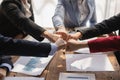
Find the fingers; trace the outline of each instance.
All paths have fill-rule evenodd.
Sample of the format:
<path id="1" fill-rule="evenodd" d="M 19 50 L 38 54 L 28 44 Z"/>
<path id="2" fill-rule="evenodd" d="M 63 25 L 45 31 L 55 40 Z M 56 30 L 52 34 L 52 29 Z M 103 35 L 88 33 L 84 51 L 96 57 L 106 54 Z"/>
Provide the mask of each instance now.
<path id="1" fill-rule="evenodd" d="M 62 38 L 60 38 L 54 43 L 58 46 L 58 50 L 63 49 L 64 49 L 67 43 L 66 44 L 66 40 L 65 42 Z"/>
<path id="2" fill-rule="evenodd" d="M 65 38 L 69 35 L 67 33 L 63 32 L 56 32 L 56 34 L 61 35 L 61 39 L 62 37 L 65 41 L 67 39 Z"/>
<path id="3" fill-rule="evenodd" d="M 58 31 L 54 34 L 61 35 L 60 39 L 57 41 L 56 40 L 56 44 L 60 47 L 58 47 L 60 51 L 60 49 L 64 49 L 66 51 L 70 51 L 77 50 L 79 48 L 78 45 L 79 47 L 78 42 L 77 40 L 81 37 L 81 33 L 79 32 L 74 33 L 76 34 L 69 34 L 63 30 L 64 31 Z"/>

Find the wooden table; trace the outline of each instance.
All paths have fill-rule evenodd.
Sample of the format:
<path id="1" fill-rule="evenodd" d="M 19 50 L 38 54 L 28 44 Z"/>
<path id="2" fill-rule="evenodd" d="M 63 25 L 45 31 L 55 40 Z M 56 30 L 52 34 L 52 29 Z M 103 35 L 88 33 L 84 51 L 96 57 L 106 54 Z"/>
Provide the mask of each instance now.
<path id="1" fill-rule="evenodd" d="M 65 53 L 64 55 L 62 51 L 58 51 L 49 64 L 42 74 L 43 75 L 36 76 L 39 77 L 45 77 L 45 80 L 59 80 L 59 73 L 62 72 L 67 72 L 66 69 L 66 62 Z M 104 71 L 90 72 L 91 71 L 84 72 L 81 71 L 81 72 L 78 73 L 94 73 L 96 78 L 96 80 L 120 80 L 120 68 L 116 59 L 116 58 L 113 53 L 109 53 L 108 56 L 115 70 L 116 71 Z M 9 76 L 29 76 L 27 75 L 22 74 L 18 73 L 15 73 L 11 72 Z M 13 57 L 13 62 L 15 62 L 16 61 L 18 57 L 16 56 L 17 57 Z"/>

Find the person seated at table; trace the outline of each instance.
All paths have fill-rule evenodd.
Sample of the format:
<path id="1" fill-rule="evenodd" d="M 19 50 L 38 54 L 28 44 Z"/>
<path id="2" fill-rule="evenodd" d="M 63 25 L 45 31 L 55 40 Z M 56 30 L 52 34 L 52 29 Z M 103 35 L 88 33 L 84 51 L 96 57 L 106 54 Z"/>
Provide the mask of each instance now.
<path id="1" fill-rule="evenodd" d="M 35 42 L 24 40 L 19 39 L 15 39 L 7 37 L 5 37 L 1 35 L 0 36 L 0 56 L 5 55 L 9 56 L 10 55 L 25 56 L 30 56 L 43 57 L 47 57 L 49 55 L 54 55 L 56 51 L 61 50 L 59 49 L 64 49 L 64 48 L 66 44 L 66 42 L 61 38 L 60 38 L 54 43 L 47 43 Z M 3 68 L 1 69 L 0 70 L 0 79 L 6 76 L 13 67 L 13 65 L 11 61 L 9 60 L 1 60 L 0 58 L 0 68 Z M 3 66 L 6 64 L 8 66 Z M 4 61 L 4 65 L 3 63 Z M 6 71 L 7 69 L 7 73 Z"/>
<path id="2" fill-rule="evenodd" d="M 103 37 L 92 40 L 86 41 L 81 41 L 83 42 L 79 41 L 78 41 L 74 39 L 69 39 L 67 45 L 67 49 L 68 51 L 72 51 L 83 48 L 89 48 L 89 49 L 91 53 L 100 52 L 115 51 L 116 51 L 120 50 L 120 36 L 112 36 L 110 37 L 104 37 L 103 39 Z"/>
<path id="3" fill-rule="evenodd" d="M 65 35 L 61 32 L 67 33 L 67 31 L 70 32 L 76 31 L 78 28 L 78 31 L 80 27 L 85 27 L 87 23 L 88 20 L 90 23 L 90 27 L 94 26 L 94 25 L 97 21 L 96 17 L 95 0 L 58 0 L 58 3 L 55 10 L 54 16 L 52 18 L 53 24 L 56 30 L 56 33 Z"/>

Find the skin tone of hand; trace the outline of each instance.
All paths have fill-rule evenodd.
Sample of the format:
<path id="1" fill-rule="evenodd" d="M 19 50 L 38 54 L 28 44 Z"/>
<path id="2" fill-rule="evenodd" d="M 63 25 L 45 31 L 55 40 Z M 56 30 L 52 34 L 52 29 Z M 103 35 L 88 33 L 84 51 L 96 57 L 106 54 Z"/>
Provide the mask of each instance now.
<path id="1" fill-rule="evenodd" d="M 82 37 L 82 34 L 79 32 L 74 33 L 76 34 L 68 34 L 65 28 L 66 27 L 60 27 L 62 26 L 58 27 L 58 29 L 56 33 L 57 34 L 61 35 L 63 39 L 67 41 L 67 40 L 72 39 L 78 40 L 78 39 Z"/>
<path id="2" fill-rule="evenodd" d="M 66 44 L 67 44 L 66 41 L 65 41 L 61 38 L 60 38 L 54 43 L 58 46 L 58 50 L 63 49 L 64 49 Z"/>
<path id="3" fill-rule="evenodd" d="M 71 51 L 79 49 L 83 47 L 87 47 L 87 43 L 81 43 L 77 41 L 78 39 L 82 37 L 82 34 L 79 32 L 74 33 L 76 34 L 68 34 L 64 27 L 60 27 L 60 29 L 59 27 L 56 33 L 57 34 L 61 35 L 64 40 L 65 40 L 67 44 L 66 43 L 65 48 L 67 51 Z M 73 47 L 74 46 L 76 47 Z"/>
<path id="4" fill-rule="evenodd" d="M 76 34 L 71 34 L 69 35 L 69 39 L 73 39 L 77 40 L 82 37 L 82 34 L 79 32 L 74 33 Z"/>
<path id="5" fill-rule="evenodd" d="M 55 41 L 56 43 L 57 39 L 61 37 L 61 35 L 49 33 L 48 31 L 44 31 L 44 33 L 42 35 L 50 41 L 54 43 Z"/>
<path id="6" fill-rule="evenodd" d="M 6 69 L 4 69 L 0 68 L 0 80 L 4 80 L 3 79 L 6 75 Z"/>
<path id="7" fill-rule="evenodd" d="M 86 42 L 81 42 L 74 39 L 69 39 L 67 43 L 67 49 L 65 50 L 70 51 L 79 50 L 77 49 L 88 47 L 88 43 Z M 74 47 L 73 48 L 73 46 L 74 46 Z"/>
<path id="8" fill-rule="evenodd" d="M 59 27 L 57 31 L 56 30 L 56 34 L 61 35 L 61 37 L 65 40 L 67 40 L 68 35 L 66 29 L 63 27 Z"/>
<path id="9" fill-rule="evenodd" d="M 25 3 L 26 3 L 26 0 L 21 0 Z"/>

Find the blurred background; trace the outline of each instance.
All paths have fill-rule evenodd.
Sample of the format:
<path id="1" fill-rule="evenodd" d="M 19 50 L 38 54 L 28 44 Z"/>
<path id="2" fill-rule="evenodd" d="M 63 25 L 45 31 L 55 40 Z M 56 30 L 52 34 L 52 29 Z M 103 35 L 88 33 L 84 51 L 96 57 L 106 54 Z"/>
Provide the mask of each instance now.
<path id="1" fill-rule="evenodd" d="M 52 16 L 54 15 L 55 8 L 57 4 L 58 0 L 32 0 L 34 11 L 35 17 L 35 21 L 37 24 L 46 28 L 52 28 L 53 26 L 52 20 Z M 96 6 L 97 20 L 97 22 L 100 22 L 105 19 L 109 18 L 109 17 L 114 15 L 120 12 L 120 7 L 119 9 L 120 5 L 120 0 L 95 0 Z M 2 0 L 0 0 L 1 3 Z"/>
<path id="2" fill-rule="evenodd" d="M 35 18 L 35 22 L 41 26 L 48 27 L 53 27 L 52 21 L 52 17 L 54 14 L 55 8 L 58 0 L 32 0 L 34 9 Z M 119 9 L 120 5 L 120 0 L 95 0 L 96 6 L 97 20 L 97 22 L 100 22 L 105 19 L 109 18 L 109 17 L 114 15 L 120 12 L 120 7 Z"/>

